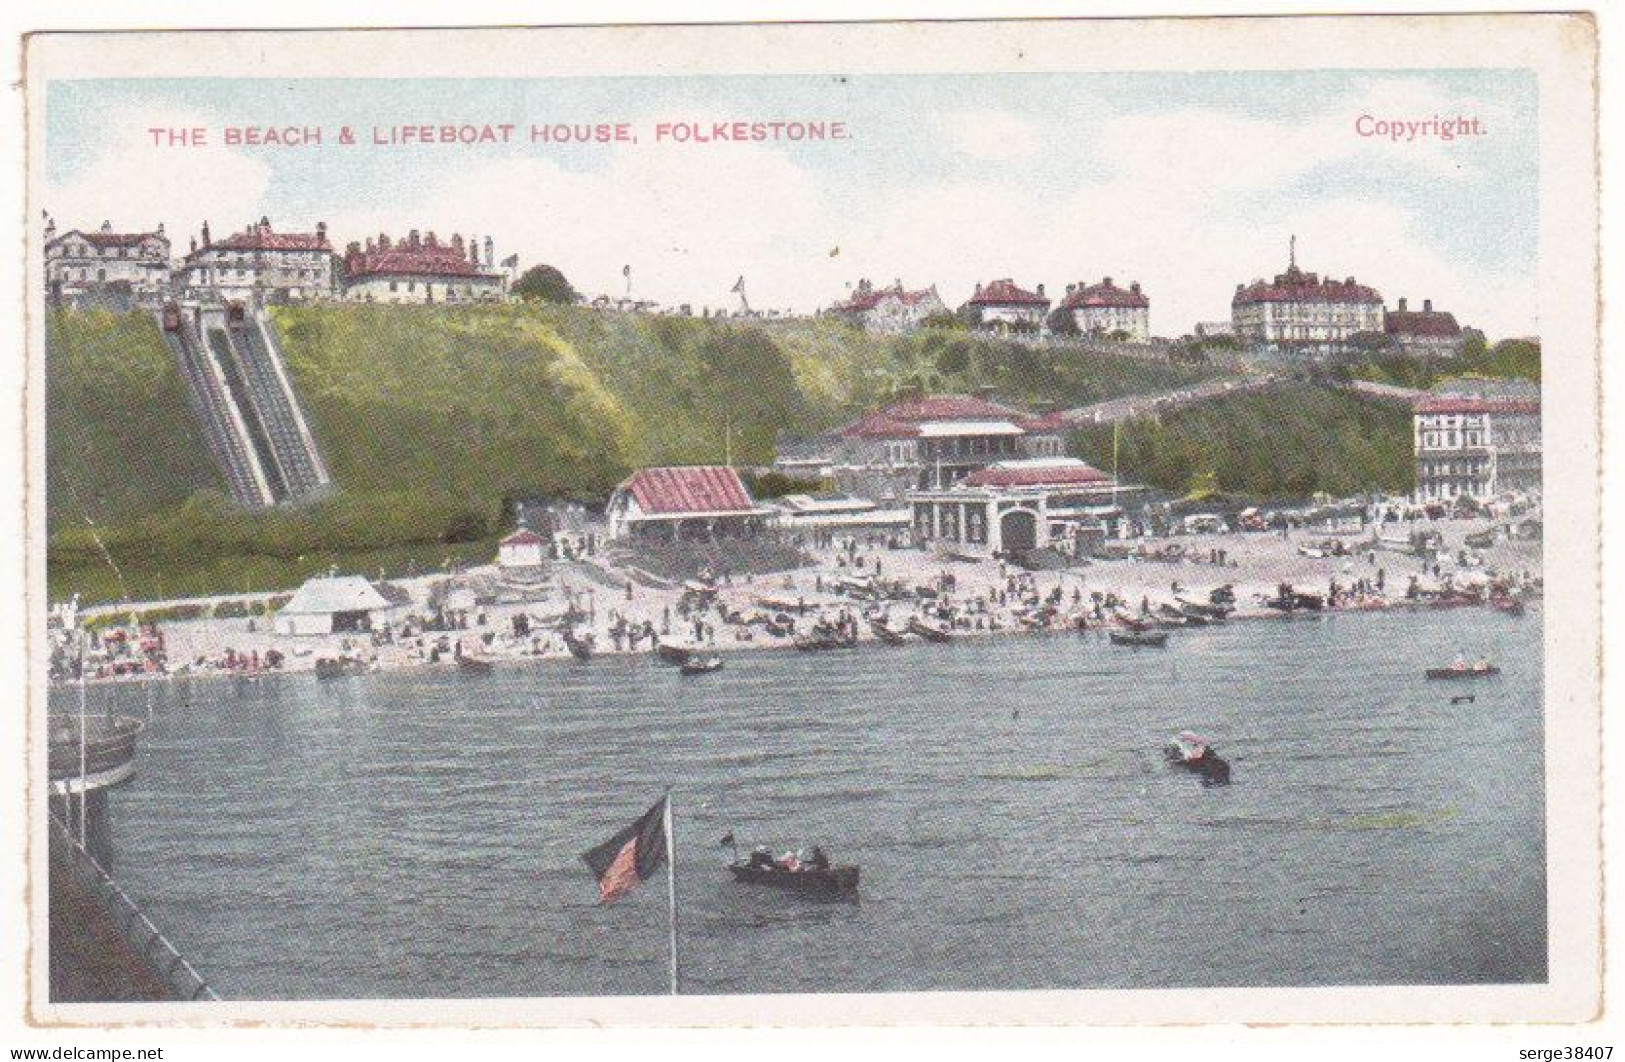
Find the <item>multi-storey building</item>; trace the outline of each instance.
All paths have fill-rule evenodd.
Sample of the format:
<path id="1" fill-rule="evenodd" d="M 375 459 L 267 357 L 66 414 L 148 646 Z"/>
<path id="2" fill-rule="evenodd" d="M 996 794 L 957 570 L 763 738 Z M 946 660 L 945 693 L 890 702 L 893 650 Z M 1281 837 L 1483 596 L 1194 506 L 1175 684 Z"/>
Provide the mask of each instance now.
<path id="1" fill-rule="evenodd" d="M 1505 494 L 1537 495 L 1541 492 L 1542 476 L 1541 410 L 1538 385 L 1521 381 L 1463 379 L 1441 384 L 1428 396 L 1418 401 L 1414 410 L 1414 440 L 1416 471 L 1416 497 L 1418 501 L 1449 501 L 1466 497 L 1480 502 Z"/>
<path id="2" fill-rule="evenodd" d="M 262 217 L 259 222 L 216 242 L 212 239 L 208 222 L 204 222 L 199 239 L 194 239 L 181 270 L 181 284 L 187 298 L 205 301 L 243 301 L 252 302 L 297 301 L 330 297 L 336 293 L 333 250 L 328 240 L 325 222 L 319 222 L 314 233 L 275 232 L 268 217 Z"/>
<path id="3" fill-rule="evenodd" d="M 808 440 L 782 440 L 776 469 L 789 475 L 817 476 L 831 481 L 837 491 L 887 504 L 900 504 L 911 490 L 947 488 L 975 471 L 1001 460 L 1060 457 L 1064 454 L 1066 424 L 1054 413 L 1038 416 L 983 397 L 944 395 L 903 400 L 834 431 Z"/>
<path id="4" fill-rule="evenodd" d="M 1087 285 L 1082 282 L 1067 285 L 1066 295 L 1061 304 L 1062 309 L 1070 312 L 1079 331 L 1085 335 L 1109 336 L 1120 334 L 1132 341 L 1143 342 L 1149 340 L 1149 301 L 1138 282 L 1132 282 L 1127 289 L 1117 287 L 1110 276 L 1097 285 Z"/>
<path id="5" fill-rule="evenodd" d="M 473 236 L 465 243 L 460 233 L 443 244 L 432 230 L 423 236 L 414 228 L 404 240 L 394 241 L 386 234 L 348 245 L 344 259 L 345 298 L 362 301 L 397 303 L 463 303 L 502 300 L 508 288 L 508 274 L 495 265 L 493 240 L 487 236 L 482 246 Z"/>
<path id="6" fill-rule="evenodd" d="M 127 233 L 114 231 L 110 222 L 104 221 L 98 230 L 88 231 L 73 229 L 58 233 L 54 220 L 47 217 L 44 234 L 45 280 L 47 293 L 53 302 L 72 302 L 107 291 L 126 290 L 133 302 L 155 305 L 167 298 L 170 286 L 170 243 L 161 223 L 151 232 Z"/>
<path id="7" fill-rule="evenodd" d="M 1433 310 L 1431 299 L 1424 299 L 1422 311 L 1408 310 L 1406 298 L 1399 298 L 1397 310 L 1388 312 L 1385 317 L 1385 331 L 1403 353 L 1414 356 L 1453 357 L 1461 355 L 1464 343 L 1464 335 L 1452 313 Z"/>
<path id="8" fill-rule="evenodd" d="M 900 278 L 891 287 L 875 288 L 870 280 L 863 278 L 848 299 L 831 307 L 831 313 L 870 331 L 896 333 L 916 331 L 930 318 L 948 314 L 948 310 L 934 286 L 912 291 L 905 289 Z"/>
<path id="9" fill-rule="evenodd" d="M 1004 278 L 991 281 L 985 285 L 978 283 L 972 296 L 963 308 L 974 316 L 977 326 L 988 330 L 1034 332 L 1042 328 L 1050 303 L 1045 294 L 1043 283 L 1038 285 L 1036 291 L 1028 291 L 1017 286 L 1012 279 Z"/>
<path id="10" fill-rule="evenodd" d="M 1238 284 L 1232 302 L 1232 318 L 1236 336 L 1243 345 L 1273 353 L 1295 354 L 1307 357 L 1331 355 L 1347 350 L 1354 335 L 1384 332 L 1384 306 L 1381 294 L 1349 277 L 1341 282 L 1298 269 L 1293 249 L 1288 270 L 1271 281 L 1257 280 L 1248 285 Z"/>

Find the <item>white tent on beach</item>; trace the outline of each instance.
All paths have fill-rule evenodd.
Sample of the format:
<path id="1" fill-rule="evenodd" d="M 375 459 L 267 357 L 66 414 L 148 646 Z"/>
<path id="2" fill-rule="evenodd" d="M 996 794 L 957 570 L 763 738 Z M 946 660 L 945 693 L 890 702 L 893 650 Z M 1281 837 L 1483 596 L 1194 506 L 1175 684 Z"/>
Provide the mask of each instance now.
<path id="1" fill-rule="evenodd" d="M 393 607 L 369 581 L 359 576 L 329 576 L 313 578 L 305 582 L 276 616 L 275 629 L 278 634 L 298 636 L 370 631 L 372 624 L 372 613 Z"/>

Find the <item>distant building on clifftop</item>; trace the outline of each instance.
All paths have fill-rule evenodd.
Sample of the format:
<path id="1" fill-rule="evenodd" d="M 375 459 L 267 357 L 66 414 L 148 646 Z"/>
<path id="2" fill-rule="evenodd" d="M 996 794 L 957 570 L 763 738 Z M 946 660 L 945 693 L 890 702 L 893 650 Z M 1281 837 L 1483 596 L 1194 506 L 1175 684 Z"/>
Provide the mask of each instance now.
<path id="1" fill-rule="evenodd" d="M 333 249 L 328 240 L 325 222 L 318 222 L 313 233 L 275 232 L 268 217 L 218 241 L 213 240 L 206 221 L 179 271 L 180 285 L 186 298 L 207 301 L 241 301 L 253 303 L 306 300 L 332 297 L 336 292 Z"/>
<path id="2" fill-rule="evenodd" d="M 118 300 L 157 306 L 168 296 L 170 285 L 170 244 L 161 222 L 150 232 L 115 232 L 108 220 L 92 231 L 73 229 L 58 233 L 54 220 L 47 216 L 44 233 L 45 281 L 48 297 L 53 304 L 80 305 L 88 301 L 100 303 L 112 296 Z"/>
<path id="3" fill-rule="evenodd" d="M 442 243 L 432 229 L 423 236 L 414 228 L 405 239 L 393 242 L 387 234 L 348 244 L 343 262 L 346 299 L 358 301 L 397 303 L 460 303 L 500 301 L 508 291 L 508 271 L 496 265 L 493 241 L 488 235 L 482 244 L 472 235 L 466 243 L 460 233 L 454 233 L 449 242 Z"/>
<path id="4" fill-rule="evenodd" d="M 1406 298 L 1400 298 L 1396 310 L 1387 313 L 1385 319 L 1385 333 L 1397 344 L 1403 353 L 1414 356 L 1457 357 L 1462 354 L 1464 342 L 1463 331 L 1451 313 L 1434 310 L 1430 299 L 1424 300 L 1422 311 L 1408 310 Z"/>
<path id="5" fill-rule="evenodd" d="M 905 289 L 900 278 L 890 287 L 876 289 L 868 278 L 862 278 L 848 299 L 831 307 L 831 313 L 870 331 L 888 333 L 914 332 L 932 317 L 946 315 L 949 311 L 938 294 L 935 285 L 915 291 Z"/>
<path id="6" fill-rule="evenodd" d="M 1010 277 L 991 281 L 985 285 L 978 283 L 972 296 L 962 309 L 974 318 L 974 326 L 987 330 L 1037 333 L 1042 329 L 1050 304 L 1042 283 L 1033 291 L 1022 290 Z"/>
<path id="7" fill-rule="evenodd" d="M 1333 355 L 1349 349 L 1351 338 L 1362 333 L 1382 333 L 1384 329 L 1384 307 L 1381 295 L 1371 287 L 1359 284 L 1352 276 L 1341 282 L 1299 269 L 1295 261 L 1295 236 L 1287 271 L 1274 277 L 1273 281 L 1256 280 L 1247 285 L 1238 284 L 1232 302 L 1232 319 L 1236 336 L 1243 345 L 1271 353 L 1297 354 L 1306 357 Z"/>
<path id="8" fill-rule="evenodd" d="M 1116 287 L 1111 277 L 1105 277 L 1100 284 L 1090 285 L 1080 282 L 1068 285 L 1060 308 L 1070 312 L 1079 331 L 1084 335 L 1111 336 L 1116 333 L 1123 333 L 1129 341 L 1145 342 L 1149 340 L 1149 301 L 1138 282 L 1132 282 L 1127 289 Z"/>

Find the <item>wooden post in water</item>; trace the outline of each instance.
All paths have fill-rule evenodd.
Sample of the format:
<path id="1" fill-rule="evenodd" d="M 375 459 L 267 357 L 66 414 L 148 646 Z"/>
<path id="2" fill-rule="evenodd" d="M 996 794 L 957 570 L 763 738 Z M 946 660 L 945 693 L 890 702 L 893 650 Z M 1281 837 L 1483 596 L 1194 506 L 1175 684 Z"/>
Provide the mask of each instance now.
<path id="1" fill-rule="evenodd" d="M 675 875 L 675 846 L 671 792 L 668 787 L 665 804 L 664 823 L 666 837 L 668 876 L 670 967 L 670 994 L 679 995 L 679 966 L 677 937 L 678 915 Z"/>

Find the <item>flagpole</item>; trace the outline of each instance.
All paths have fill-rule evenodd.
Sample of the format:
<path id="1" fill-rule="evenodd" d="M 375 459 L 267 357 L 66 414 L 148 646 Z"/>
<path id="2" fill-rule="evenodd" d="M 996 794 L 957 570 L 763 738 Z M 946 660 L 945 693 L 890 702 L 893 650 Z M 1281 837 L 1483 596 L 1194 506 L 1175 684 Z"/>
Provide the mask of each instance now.
<path id="1" fill-rule="evenodd" d="M 669 916 L 670 970 L 670 994 L 679 995 L 679 968 L 677 934 L 678 916 L 675 876 L 675 851 L 673 817 L 671 794 L 668 788 L 665 804 L 664 821 L 667 851 Z"/>

